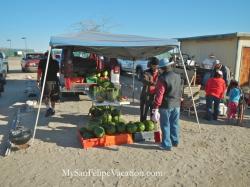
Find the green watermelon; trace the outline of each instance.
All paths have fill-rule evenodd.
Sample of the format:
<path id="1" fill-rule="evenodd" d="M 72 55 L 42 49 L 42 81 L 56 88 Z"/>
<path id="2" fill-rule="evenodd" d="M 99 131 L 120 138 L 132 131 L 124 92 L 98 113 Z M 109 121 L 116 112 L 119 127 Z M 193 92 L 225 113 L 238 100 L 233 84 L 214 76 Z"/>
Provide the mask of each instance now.
<path id="1" fill-rule="evenodd" d="M 143 122 L 145 126 L 145 131 L 153 131 L 155 129 L 155 125 L 153 121 L 149 120 L 146 120 Z"/>
<path id="2" fill-rule="evenodd" d="M 105 113 L 102 117 L 102 123 L 107 123 L 112 122 L 112 118 L 111 114 Z"/>
<path id="3" fill-rule="evenodd" d="M 137 130 L 137 125 L 132 122 L 129 122 L 127 125 L 127 132 L 131 133 L 135 133 Z"/>
<path id="4" fill-rule="evenodd" d="M 112 121 L 115 123 L 119 123 L 120 121 L 120 116 L 113 116 Z"/>
<path id="5" fill-rule="evenodd" d="M 126 124 L 122 122 L 120 122 L 116 125 L 116 129 L 118 133 L 124 133 L 126 130 Z"/>
<path id="6" fill-rule="evenodd" d="M 90 139 L 95 137 L 91 132 L 85 131 L 82 136 L 84 139 Z"/>
<path id="7" fill-rule="evenodd" d="M 94 131 L 95 136 L 99 138 L 104 136 L 105 132 L 104 128 L 99 126 L 100 127 L 96 127 L 95 126 Z"/>
<path id="8" fill-rule="evenodd" d="M 111 124 L 107 124 L 105 127 L 106 134 L 111 135 L 116 133 L 116 126 Z"/>
<path id="9" fill-rule="evenodd" d="M 137 132 L 141 132 L 145 130 L 145 127 L 144 123 L 140 122 L 135 122 L 135 123 L 137 126 Z"/>
<path id="10" fill-rule="evenodd" d="M 79 130 L 79 131 L 81 135 L 86 131 L 87 131 L 89 130 L 85 127 L 81 127 Z"/>

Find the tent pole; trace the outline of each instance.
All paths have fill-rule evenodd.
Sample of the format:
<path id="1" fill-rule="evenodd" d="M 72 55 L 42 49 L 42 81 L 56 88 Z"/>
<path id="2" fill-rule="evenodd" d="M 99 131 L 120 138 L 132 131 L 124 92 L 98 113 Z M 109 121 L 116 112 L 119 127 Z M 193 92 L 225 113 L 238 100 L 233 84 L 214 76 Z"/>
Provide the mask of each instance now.
<path id="1" fill-rule="evenodd" d="M 133 92 L 132 90 L 133 103 L 135 102 L 135 60 L 133 57 Z"/>
<path id="2" fill-rule="evenodd" d="M 44 79 L 43 81 L 41 94 L 39 104 L 38 110 L 36 118 L 36 122 L 35 123 L 33 135 L 31 143 L 31 145 L 33 144 L 36 132 L 38 121 L 40 113 L 40 112 L 42 101 L 43 96 L 44 92 L 45 84 L 47 76 L 48 66 L 50 58 L 51 52 L 51 46 L 49 46 L 48 53 L 47 61 L 46 63 L 46 67 L 44 75 Z"/>
<path id="3" fill-rule="evenodd" d="M 180 46 L 178 46 L 178 48 L 182 62 L 184 69 L 186 77 L 188 84 L 192 99 L 194 109 L 196 117 L 197 122 L 199 127 L 199 132 L 201 132 L 200 124 L 199 121 L 197 113 L 196 107 L 193 96 L 193 91 L 192 91 L 190 82 L 188 76 L 186 68 L 182 54 L 181 49 L 180 51 Z"/>

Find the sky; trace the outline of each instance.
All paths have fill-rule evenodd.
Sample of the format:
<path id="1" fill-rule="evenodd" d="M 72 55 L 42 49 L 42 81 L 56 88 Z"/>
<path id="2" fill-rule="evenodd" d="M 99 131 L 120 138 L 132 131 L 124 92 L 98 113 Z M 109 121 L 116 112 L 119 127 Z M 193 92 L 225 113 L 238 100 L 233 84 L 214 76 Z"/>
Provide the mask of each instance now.
<path id="1" fill-rule="evenodd" d="M 11 48 L 25 48 L 25 42 L 21 37 L 26 37 L 27 47 L 39 51 L 45 51 L 48 47 L 50 37 L 55 35 L 75 32 L 79 31 L 80 27 L 78 23 L 82 21 L 91 20 L 98 24 L 105 20 L 105 31 L 120 34 L 128 34 L 145 36 L 163 38 L 175 38 L 239 32 L 250 32 L 250 0 L 1 0 L 0 23 L 0 47 L 10 47 L 10 42 L 6 40 L 11 40 Z"/>

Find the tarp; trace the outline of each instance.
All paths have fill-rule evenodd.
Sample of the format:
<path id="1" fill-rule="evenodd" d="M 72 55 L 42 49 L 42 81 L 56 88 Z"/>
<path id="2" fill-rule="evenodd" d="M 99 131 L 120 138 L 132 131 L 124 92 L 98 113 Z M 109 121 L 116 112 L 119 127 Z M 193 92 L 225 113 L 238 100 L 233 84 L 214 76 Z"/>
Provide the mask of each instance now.
<path id="1" fill-rule="evenodd" d="M 86 52 L 93 53 L 104 56 L 109 57 L 134 60 L 139 59 L 144 59 L 149 57 L 158 55 L 171 50 L 175 48 L 179 45 L 178 41 L 174 39 L 166 39 L 146 37 L 132 35 L 112 34 L 108 33 L 90 32 L 78 32 L 80 33 L 69 34 L 56 36 L 52 36 L 50 40 L 50 46 L 53 48 L 59 48 L 72 47 L 75 49 L 85 50 Z"/>

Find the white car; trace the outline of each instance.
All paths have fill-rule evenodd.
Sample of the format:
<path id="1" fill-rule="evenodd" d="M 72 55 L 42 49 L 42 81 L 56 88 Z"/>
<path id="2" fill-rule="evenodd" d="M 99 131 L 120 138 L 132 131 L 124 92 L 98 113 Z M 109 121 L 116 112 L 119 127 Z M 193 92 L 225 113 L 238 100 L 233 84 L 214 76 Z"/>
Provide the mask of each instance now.
<path id="1" fill-rule="evenodd" d="M 120 66 L 121 71 L 128 72 L 133 72 L 133 70 L 136 74 L 137 79 L 140 80 L 141 80 L 143 72 L 144 71 L 147 69 L 148 69 L 148 60 L 135 60 L 137 61 L 126 60 L 118 59 L 118 62 Z"/>

